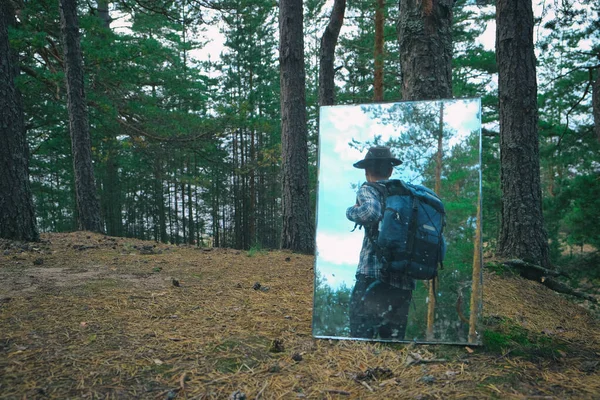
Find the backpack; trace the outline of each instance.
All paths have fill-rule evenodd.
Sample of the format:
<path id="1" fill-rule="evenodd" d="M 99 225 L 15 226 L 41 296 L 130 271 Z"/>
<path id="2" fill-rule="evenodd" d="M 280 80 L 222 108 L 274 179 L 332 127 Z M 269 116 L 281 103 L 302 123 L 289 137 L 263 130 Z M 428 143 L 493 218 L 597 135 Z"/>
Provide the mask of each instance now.
<path id="1" fill-rule="evenodd" d="M 443 232 L 445 224 L 445 211 L 443 203 L 433 191 L 423 186 L 406 183 L 400 180 L 388 180 L 375 183 L 364 183 L 374 188 L 382 195 L 384 207 L 378 230 L 372 230 L 368 236 L 372 242 L 377 253 L 384 266 L 384 273 L 404 274 L 408 277 L 419 280 L 428 280 L 437 277 L 438 264 L 442 269 L 446 248 Z"/>

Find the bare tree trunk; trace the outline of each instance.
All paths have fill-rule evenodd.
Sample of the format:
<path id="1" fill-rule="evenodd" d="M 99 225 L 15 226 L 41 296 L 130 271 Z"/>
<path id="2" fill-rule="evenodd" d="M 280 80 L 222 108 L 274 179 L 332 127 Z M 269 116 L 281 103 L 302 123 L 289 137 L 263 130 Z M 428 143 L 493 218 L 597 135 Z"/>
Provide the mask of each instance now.
<path id="1" fill-rule="evenodd" d="M 596 69 L 596 79 L 593 84 L 593 90 L 592 88 L 593 96 L 593 108 L 594 124 L 594 128 L 596 135 L 598 141 L 600 142 L 600 65 Z"/>
<path id="2" fill-rule="evenodd" d="M 384 14 L 385 0 L 377 0 L 375 16 L 375 35 L 374 58 L 374 101 L 379 102 L 383 101 L 383 95 L 384 91 L 383 82 L 383 59 L 384 37 Z"/>
<path id="3" fill-rule="evenodd" d="M 304 51 L 303 30 L 303 15 L 302 0 L 280 0 L 279 18 L 280 40 L 279 54 L 280 68 L 281 95 L 282 141 L 282 208 L 283 218 L 281 247 L 305 253 L 314 253 L 314 225 L 310 214 L 310 200 L 308 184 L 308 156 L 305 87 Z"/>
<path id="4" fill-rule="evenodd" d="M 476 230 L 474 244 L 474 248 L 472 272 L 472 280 L 470 306 L 469 327 L 468 341 L 473 344 L 478 343 L 479 336 L 477 332 L 477 322 L 481 312 L 482 286 L 482 276 L 481 272 L 482 262 L 482 254 L 481 252 L 482 242 L 481 201 L 481 193 L 479 193 L 477 201 Z"/>
<path id="5" fill-rule="evenodd" d="M 319 87 L 319 105 L 333 105 L 335 101 L 335 88 L 334 79 L 335 73 L 334 66 L 335 50 L 340 31 L 343 23 L 346 5 L 346 0 L 335 0 L 328 24 L 324 32 L 320 42 Z"/>
<path id="6" fill-rule="evenodd" d="M 14 79 L 18 74 L 19 70 L 17 56 L 10 48 L 8 33 L 8 26 L 15 24 L 15 11 L 10 0 L 0 0 L 0 237 L 14 240 L 39 241 L 29 180 L 28 163 L 28 154 L 22 104 L 19 92 L 14 83 Z"/>
<path id="7" fill-rule="evenodd" d="M 400 17 L 398 33 L 399 38 L 402 84 L 402 100 L 422 100 L 444 98 L 449 98 L 452 94 L 452 75 L 451 71 L 452 51 L 452 10 L 453 0 L 399 0 Z"/>
<path id="8" fill-rule="evenodd" d="M 195 202 L 192 194 L 192 188 L 191 183 L 188 179 L 187 187 L 188 207 L 188 244 L 195 244 L 195 230 L 194 207 Z M 195 173 L 195 168 L 192 168 L 188 155 L 187 160 L 187 173 L 192 177 Z"/>
<path id="9" fill-rule="evenodd" d="M 98 0 L 97 3 L 98 16 L 101 21 L 105 29 L 110 29 L 110 24 L 112 20 L 110 17 L 109 12 L 109 1 L 107 0 Z"/>
<path id="10" fill-rule="evenodd" d="M 65 58 L 65 66 L 70 130 L 71 134 L 77 207 L 79 219 L 79 229 L 97 232 L 102 232 L 99 201 L 97 197 L 92 160 L 91 143 L 88 120 L 88 114 L 84 90 L 84 82 L 82 56 L 80 45 L 79 31 L 76 0 L 60 0 L 61 29 Z"/>
<path id="11" fill-rule="evenodd" d="M 402 79 L 402 100 L 421 100 L 447 98 L 452 97 L 452 34 L 451 29 L 453 0 L 399 0 L 400 17 L 398 33 L 399 38 Z M 427 340 L 434 340 L 434 331 L 436 298 L 433 281 L 429 286 L 429 297 L 426 334 Z M 440 116 L 440 136 L 443 128 L 443 107 Z M 436 189 L 439 195 L 439 185 L 436 181 Z M 441 151 L 437 155 L 441 157 Z"/>
<path id="12" fill-rule="evenodd" d="M 499 96 L 502 216 L 501 229 L 497 253 L 502 257 L 517 258 L 546 267 L 550 266 L 548 242 L 543 220 L 540 175 L 539 141 L 537 129 L 538 117 L 536 72 L 533 39 L 533 13 L 531 0 L 498 0 L 496 7 L 496 54 L 499 73 Z"/>
<path id="13" fill-rule="evenodd" d="M 116 146 L 119 145 L 112 140 L 107 143 L 108 149 L 105 164 L 106 171 L 104 181 L 104 198 L 103 204 L 104 218 L 106 225 L 106 230 L 109 235 L 118 236 L 122 236 L 122 198 L 121 183 L 119 179 L 118 152 Z"/>
<path id="14" fill-rule="evenodd" d="M 436 168 L 435 169 L 435 193 L 439 196 L 441 196 L 441 178 L 443 155 L 443 137 L 444 115 L 444 103 L 440 101 L 439 120 L 439 128 L 437 134 Z M 433 340 L 434 338 L 435 310 L 437 297 L 434 289 L 437 285 L 437 277 L 435 277 L 431 284 L 429 286 L 429 297 L 427 319 L 427 327 L 426 334 L 427 340 Z"/>
<path id="15" fill-rule="evenodd" d="M 249 181 L 249 220 L 248 237 L 249 245 L 253 246 L 257 244 L 256 224 L 257 205 L 256 198 L 256 169 L 257 165 L 255 139 L 255 129 L 251 126 L 250 149 L 250 161 L 251 165 Z"/>
<path id="16" fill-rule="evenodd" d="M 444 115 L 444 103 L 440 102 L 439 118 L 439 122 L 437 136 L 437 148 L 436 157 L 435 180 L 435 193 L 439 196 L 441 196 L 441 180 L 443 161 L 443 137 Z"/>

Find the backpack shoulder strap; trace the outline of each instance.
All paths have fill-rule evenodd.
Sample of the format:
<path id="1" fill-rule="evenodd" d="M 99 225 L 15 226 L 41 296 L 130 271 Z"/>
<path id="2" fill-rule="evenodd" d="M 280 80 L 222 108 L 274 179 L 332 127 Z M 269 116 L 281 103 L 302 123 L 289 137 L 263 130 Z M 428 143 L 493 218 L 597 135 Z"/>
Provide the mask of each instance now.
<path id="1" fill-rule="evenodd" d="M 362 185 L 364 186 L 368 186 L 374 188 L 380 195 L 384 200 L 387 196 L 387 188 L 385 184 L 383 183 L 370 182 L 366 182 Z"/>

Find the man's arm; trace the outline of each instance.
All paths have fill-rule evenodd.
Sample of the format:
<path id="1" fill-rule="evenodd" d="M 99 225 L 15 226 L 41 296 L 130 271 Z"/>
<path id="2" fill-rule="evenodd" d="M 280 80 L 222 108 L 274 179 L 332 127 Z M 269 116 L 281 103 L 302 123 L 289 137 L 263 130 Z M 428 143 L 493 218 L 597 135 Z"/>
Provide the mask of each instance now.
<path id="1" fill-rule="evenodd" d="M 381 216 L 381 203 L 376 189 L 366 185 L 364 185 L 359 188 L 357 195 L 357 202 L 354 206 L 347 208 L 346 215 L 349 220 L 361 225 L 369 225 L 378 222 Z"/>

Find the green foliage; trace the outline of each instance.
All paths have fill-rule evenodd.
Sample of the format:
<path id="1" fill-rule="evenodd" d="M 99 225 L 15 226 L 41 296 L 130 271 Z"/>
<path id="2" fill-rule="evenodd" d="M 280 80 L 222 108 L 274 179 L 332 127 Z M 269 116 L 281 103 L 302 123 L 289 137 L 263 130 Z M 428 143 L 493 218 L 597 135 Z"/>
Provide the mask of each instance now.
<path id="1" fill-rule="evenodd" d="M 568 204 L 563 215 L 562 222 L 566 236 L 567 243 L 571 245 L 585 243 L 593 245 L 596 249 L 600 249 L 600 178 L 597 176 L 583 175 L 585 176 L 577 176 L 565 184 L 565 188 L 559 196 L 563 198 L 557 200 L 559 203 Z"/>
<path id="2" fill-rule="evenodd" d="M 504 264 L 497 262 L 488 262 L 484 265 L 485 269 L 494 273 L 497 275 L 502 276 L 507 273 L 510 272 L 514 273 L 512 270 L 507 268 Z"/>
<path id="3" fill-rule="evenodd" d="M 588 244 L 599 248 L 597 203 L 599 183 L 597 179 L 600 159 L 600 146 L 593 132 L 591 93 L 591 81 L 599 78 L 593 74 L 597 66 L 597 53 L 600 48 L 600 37 L 598 26 L 600 8 L 596 2 L 586 1 L 580 2 L 549 3 L 549 17 L 539 29 L 542 33 L 537 44 L 540 50 L 538 72 L 539 90 L 538 101 L 540 113 L 539 131 L 541 136 L 540 149 L 544 198 L 544 216 L 551 243 L 551 254 L 554 262 L 561 262 L 561 255 L 565 249 L 565 245 Z"/>
<path id="4" fill-rule="evenodd" d="M 351 24 L 355 29 L 347 30 L 348 34 L 341 34 L 336 51 L 336 66 L 340 66 L 336 73 L 336 80 L 340 85 L 336 96 L 338 104 L 348 104 L 369 103 L 373 102 L 374 60 L 373 54 L 375 42 L 375 2 L 360 0 L 362 1 L 348 2 L 346 10 L 345 24 Z M 400 88 L 400 81 L 399 50 L 396 31 L 398 4 L 386 2 L 384 8 L 384 48 L 383 57 L 384 101 L 396 101 L 401 99 Z"/>
<path id="5" fill-rule="evenodd" d="M 565 344 L 557 341 L 542 333 L 534 333 L 509 318 L 489 317 L 483 322 L 488 328 L 483 331 L 483 343 L 487 352 L 498 353 L 498 354 L 516 356 L 534 360 L 545 359 L 555 359 L 560 357 L 560 351 L 565 350 Z"/>
<path id="6" fill-rule="evenodd" d="M 259 254 L 263 254 L 266 252 L 265 251 L 260 244 L 261 243 L 256 243 L 248 250 L 247 255 L 249 257 L 253 257 Z"/>
<path id="7" fill-rule="evenodd" d="M 483 44 L 477 42 L 477 38 L 483 34 L 489 21 L 494 20 L 494 7 L 479 7 L 464 0 L 455 1 L 453 9 L 453 33 L 452 88 L 453 96 L 457 98 L 472 97 L 482 97 L 483 122 L 493 121 L 498 118 L 497 103 L 497 93 L 492 82 L 497 70 L 495 51 L 484 48 Z"/>

